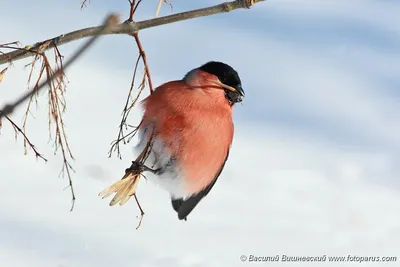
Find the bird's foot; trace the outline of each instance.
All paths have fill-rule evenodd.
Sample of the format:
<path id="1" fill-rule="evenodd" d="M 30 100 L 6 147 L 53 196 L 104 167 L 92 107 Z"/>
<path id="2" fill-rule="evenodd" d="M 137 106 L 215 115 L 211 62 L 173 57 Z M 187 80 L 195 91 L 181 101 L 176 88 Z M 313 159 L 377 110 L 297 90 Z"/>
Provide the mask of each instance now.
<path id="1" fill-rule="evenodd" d="M 131 166 L 127 169 L 126 168 L 125 173 L 136 173 L 138 174 L 143 172 L 146 171 L 152 172 L 153 174 L 157 174 L 159 171 L 159 169 L 157 169 L 155 170 L 148 167 L 141 163 L 136 161 L 132 161 L 132 162 Z"/>
<path id="2" fill-rule="evenodd" d="M 255 4 L 255 0 L 242 0 L 244 7 L 248 9 L 253 5 Z"/>

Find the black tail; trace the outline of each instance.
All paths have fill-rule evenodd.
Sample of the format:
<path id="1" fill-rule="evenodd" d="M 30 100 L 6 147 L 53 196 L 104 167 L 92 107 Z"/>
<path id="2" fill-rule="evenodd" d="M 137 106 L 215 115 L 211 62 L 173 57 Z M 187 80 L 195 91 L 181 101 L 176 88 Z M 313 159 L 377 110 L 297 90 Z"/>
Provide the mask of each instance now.
<path id="1" fill-rule="evenodd" d="M 171 199 L 171 202 L 174 210 L 179 214 L 180 209 L 182 205 L 183 205 L 185 201 L 181 198 L 179 199 Z M 185 217 L 186 218 L 180 218 L 178 214 L 178 218 L 181 220 L 184 219 L 186 222 L 187 218 Z"/>
<path id="2" fill-rule="evenodd" d="M 204 196 L 205 196 L 203 192 L 198 193 L 200 194 L 194 195 L 185 200 L 181 198 L 179 199 L 171 199 L 172 204 L 173 208 L 178 214 L 178 219 L 187 221 L 187 217 L 197 205 Z"/>

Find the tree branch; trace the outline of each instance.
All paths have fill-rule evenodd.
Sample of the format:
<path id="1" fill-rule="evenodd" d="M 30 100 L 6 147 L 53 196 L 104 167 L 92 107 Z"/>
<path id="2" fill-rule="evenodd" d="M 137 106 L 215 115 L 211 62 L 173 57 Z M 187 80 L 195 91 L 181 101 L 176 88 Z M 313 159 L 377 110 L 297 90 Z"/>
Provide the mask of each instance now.
<path id="1" fill-rule="evenodd" d="M 153 91 L 153 87 L 149 69 L 145 52 L 141 43 L 138 34 L 138 32 L 135 32 L 132 36 L 134 37 L 138 47 L 139 53 L 143 61 L 145 68 L 145 74 L 143 75 L 147 76 L 148 86 L 149 84 L 150 93 L 154 92 Z"/>
<path id="2" fill-rule="evenodd" d="M 133 34 L 137 31 L 162 25 L 190 19 L 202 17 L 235 10 L 241 8 L 248 8 L 245 0 L 235 0 L 237 1 L 227 2 L 217 5 L 211 7 L 194 10 L 171 15 L 138 22 L 131 22 L 127 21 L 123 23 L 111 26 L 102 32 L 101 35 L 118 34 Z M 37 43 L 31 46 L 26 46 L 30 49 L 16 51 L 5 53 L 0 55 L 0 65 L 34 55 L 29 51 L 38 49 L 41 43 L 52 40 L 51 44 L 45 50 L 52 48 L 55 45 L 60 46 L 73 41 L 93 36 L 99 33 L 103 26 L 97 26 L 83 29 L 60 35 L 60 36 Z M 266 0 L 253 0 L 251 4 L 255 4 Z"/>

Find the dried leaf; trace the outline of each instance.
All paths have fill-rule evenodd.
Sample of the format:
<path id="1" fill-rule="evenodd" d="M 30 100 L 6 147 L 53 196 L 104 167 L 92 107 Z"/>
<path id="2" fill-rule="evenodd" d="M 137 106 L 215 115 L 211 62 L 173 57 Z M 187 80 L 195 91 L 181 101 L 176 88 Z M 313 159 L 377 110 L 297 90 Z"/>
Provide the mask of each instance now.
<path id="1" fill-rule="evenodd" d="M 6 68 L 1 71 L 0 74 L 0 83 L 1 83 L 3 79 L 8 68 L 7 66 Z M 0 125 L 1 127 L 1 123 Z"/>

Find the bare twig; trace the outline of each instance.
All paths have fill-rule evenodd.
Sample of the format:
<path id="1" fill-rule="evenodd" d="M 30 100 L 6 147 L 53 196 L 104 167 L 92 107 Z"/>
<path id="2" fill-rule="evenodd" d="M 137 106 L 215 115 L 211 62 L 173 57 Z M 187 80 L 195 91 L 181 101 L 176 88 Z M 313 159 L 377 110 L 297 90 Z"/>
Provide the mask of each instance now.
<path id="1" fill-rule="evenodd" d="M 137 127 L 131 132 L 126 135 L 124 135 L 124 129 L 127 129 L 127 125 L 126 121 L 129 114 L 131 110 L 128 106 L 131 99 L 132 92 L 134 88 L 134 83 L 137 71 L 138 64 L 141 57 L 139 53 L 135 66 L 132 79 L 131 86 L 129 90 L 124 109 L 122 114 L 122 118 L 119 127 L 119 131 L 118 136 L 116 140 L 112 142 L 112 144 L 111 148 L 109 152 L 109 157 L 111 157 L 112 153 L 112 152 L 117 151 L 117 155 L 121 160 L 121 156 L 119 142 L 123 141 L 125 145 L 125 138 L 129 137 L 132 133 L 133 136 L 137 131 Z"/>
<path id="2" fill-rule="evenodd" d="M 137 224 L 136 230 L 140 227 L 145 214 L 138 200 L 136 193 L 134 195 L 135 200 L 140 211 L 141 212 L 138 225 Z"/>
<path id="3" fill-rule="evenodd" d="M 123 130 L 121 135 L 118 135 L 118 138 L 111 143 L 111 147 L 108 153 L 109 155 L 109 157 L 111 157 L 113 152 L 116 151 L 119 158 L 122 159 L 122 157 L 120 151 L 119 144 L 122 140 L 124 143 L 124 144 L 129 142 L 135 135 L 137 133 L 138 129 L 137 127 L 134 127 L 134 130 L 130 131 L 128 134 L 124 135 L 123 134 Z M 127 140 L 129 141 L 124 141 Z"/>
<path id="4" fill-rule="evenodd" d="M 20 45 L 20 42 L 18 41 L 13 41 L 15 42 L 4 43 L 6 44 L 1 44 L 0 47 L 1 48 L 5 46 L 12 45 Z"/>
<path id="5" fill-rule="evenodd" d="M 57 40 L 57 45 L 60 46 L 70 42 L 99 34 L 101 35 L 116 34 L 132 34 L 140 30 L 185 20 L 207 16 L 225 12 L 229 12 L 241 8 L 247 8 L 247 6 L 243 0 L 235 0 L 237 1 L 227 2 L 217 5 L 205 8 L 185 12 L 138 22 L 127 22 L 111 26 L 106 29 L 102 29 L 103 26 L 86 28 L 58 36 L 48 40 Z M 0 64 L 2 64 L 31 56 L 31 50 L 35 50 L 39 47 L 37 44 L 33 44 L 28 51 L 14 51 L 0 55 Z M 266 0 L 254 0 L 254 4 L 260 2 L 261 2 Z M 51 44 L 46 48 L 49 49 L 55 45 Z"/>
<path id="6" fill-rule="evenodd" d="M 10 122 L 10 123 L 13 127 L 15 132 L 15 138 L 17 138 L 17 134 L 19 133 L 22 134 L 23 137 L 25 141 L 29 144 L 30 148 L 34 151 L 35 155 L 36 158 L 40 158 L 47 162 L 47 160 L 43 155 L 38 152 L 36 148 L 29 139 L 22 129 L 12 120 L 7 116 L 4 116 L 5 119 Z M 23 154 L 27 154 L 27 150 L 25 146 L 25 153 Z M 1 109 L 0 111 L 0 115 L 2 113 Z"/>
<path id="7" fill-rule="evenodd" d="M 130 4 L 130 8 L 129 17 L 127 21 L 131 22 L 133 21 L 133 17 L 138 7 L 142 0 L 138 0 L 137 4 L 135 0 L 129 0 Z"/>
<path id="8" fill-rule="evenodd" d="M 81 7 L 79 8 L 84 9 L 82 8 L 87 7 L 87 2 L 91 3 L 90 2 L 90 0 L 89 1 L 87 0 L 83 0 L 81 4 Z"/>
<path id="9" fill-rule="evenodd" d="M 133 34 L 133 38 L 134 37 L 138 47 L 140 55 L 141 55 L 145 68 L 145 76 L 147 76 L 147 80 L 149 85 L 150 93 L 154 92 L 153 91 L 153 87 L 152 83 L 149 69 L 145 52 L 140 41 L 138 34 L 138 32 L 136 32 Z"/>
<path id="10" fill-rule="evenodd" d="M 136 72 L 137 72 L 136 65 L 132 82 L 131 88 L 128 95 L 126 105 L 123 112 L 121 121 L 119 127 L 119 131 L 118 136 L 116 140 L 112 142 L 112 145 L 109 151 L 109 157 L 111 157 L 112 153 L 117 150 L 117 156 L 122 160 L 122 156 L 120 152 L 120 143 L 122 140 L 123 144 L 129 143 L 131 139 L 135 136 L 141 124 L 141 121 L 138 126 L 130 126 L 134 128 L 132 131 L 125 135 L 124 133 L 124 129 L 127 129 L 128 124 L 127 123 L 127 119 L 131 110 L 133 109 L 145 87 L 146 75 L 143 75 L 143 77 L 140 85 L 139 86 L 139 91 L 136 96 L 136 97 L 132 102 L 129 107 L 127 105 L 131 97 L 131 93 L 133 88 Z M 138 59 L 139 60 L 140 56 Z"/>
<path id="11" fill-rule="evenodd" d="M 135 9 L 136 4 L 134 3 L 137 1 L 133 0 L 128 0 L 130 4 L 130 9 L 128 21 L 133 21 L 133 17 Z"/>

